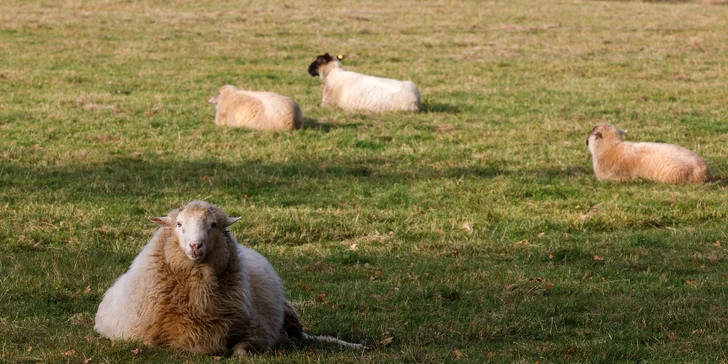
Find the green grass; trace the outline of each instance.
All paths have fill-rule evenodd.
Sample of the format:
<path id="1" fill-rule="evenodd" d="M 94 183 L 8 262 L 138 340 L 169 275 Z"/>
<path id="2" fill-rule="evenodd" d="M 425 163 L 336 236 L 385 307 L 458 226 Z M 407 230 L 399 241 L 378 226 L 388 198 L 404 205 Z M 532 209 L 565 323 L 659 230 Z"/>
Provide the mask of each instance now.
<path id="1" fill-rule="evenodd" d="M 279 272 L 310 333 L 336 335 L 374 348 L 364 353 L 323 345 L 303 345 L 252 358 L 257 362 L 629 362 L 712 362 L 728 360 L 728 255 L 726 179 L 702 186 L 673 186 L 648 182 L 616 183 L 596 181 L 584 141 L 593 124 L 605 120 L 630 131 L 628 140 L 676 143 L 701 153 L 718 177 L 728 174 L 728 7 L 707 2 L 509 1 L 275 1 L 246 3 L 172 0 L 161 2 L 80 1 L 1 1 L 0 11 L 0 361 L 21 362 L 208 362 L 213 359 L 125 341 L 113 345 L 93 332 L 93 318 L 104 291 L 124 272 L 155 229 L 146 217 L 160 215 L 189 200 L 203 198 L 244 219 L 232 229 L 239 240 L 266 255 Z M 427 110 L 417 114 L 366 115 L 320 107 L 320 80 L 306 75 L 307 65 L 323 52 L 348 54 L 346 69 L 416 82 Z M 295 133 L 262 133 L 214 127 L 214 108 L 205 102 L 225 83 L 288 95 L 300 102 L 308 127 Z"/>

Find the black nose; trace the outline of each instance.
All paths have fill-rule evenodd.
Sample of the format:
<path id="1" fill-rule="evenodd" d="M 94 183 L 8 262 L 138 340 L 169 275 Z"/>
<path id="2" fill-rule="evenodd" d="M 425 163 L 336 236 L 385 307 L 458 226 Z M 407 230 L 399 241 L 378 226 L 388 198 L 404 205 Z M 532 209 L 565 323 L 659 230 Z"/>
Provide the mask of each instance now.
<path id="1" fill-rule="evenodd" d="M 308 73 L 313 77 L 319 76 L 319 73 L 317 72 L 318 66 L 317 61 L 314 61 L 308 68 Z"/>
<path id="2" fill-rule="evenodd" d="M 587 138 L 586 142 L 586 146 L 590 145 L 589 144 L 589 138 Z"/>

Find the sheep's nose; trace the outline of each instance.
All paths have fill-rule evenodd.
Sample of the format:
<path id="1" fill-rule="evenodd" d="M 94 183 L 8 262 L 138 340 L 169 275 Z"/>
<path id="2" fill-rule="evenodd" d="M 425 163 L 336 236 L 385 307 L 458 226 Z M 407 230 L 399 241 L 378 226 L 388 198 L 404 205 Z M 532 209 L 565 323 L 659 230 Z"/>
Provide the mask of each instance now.
<path id="1" fill-rule="evenodd" d="M 189 245 L 191 249 L 193 252 L 197 252 L 199 249 L 200 245 L 196 243 L 192 243 Z"/>

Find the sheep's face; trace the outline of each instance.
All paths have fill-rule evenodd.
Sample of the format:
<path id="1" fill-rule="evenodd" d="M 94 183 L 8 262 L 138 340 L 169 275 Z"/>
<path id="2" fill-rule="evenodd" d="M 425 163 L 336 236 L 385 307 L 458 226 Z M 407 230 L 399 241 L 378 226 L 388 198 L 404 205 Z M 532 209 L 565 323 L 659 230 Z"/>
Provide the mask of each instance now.
<path id="1" fill-rule="evenodd" d="M 604 123 L 600 123 L 592 129 L 586 141 L 586 145 L 592 153 L 596 152 L 605 142 L 613 143 L 618 141 L 622 141 L 622 137 L 626 132 L 626 130 L 619 130 L 612 125 Z"/>
<path id="2" fill-rule="evenodd" d="M 178 241 L 182 249 L 189 258 L 194 261 L 202 261 L 207 253 L 215 248 L 214 244 L 217 239 L 211 238 L 212 236 L 219 233 L 217 221 L 206 211 L 199 211 L 195 209 L 186 209 L 180 212 L 176 220 L 175 233 L 178 237 Z"/>
<path id="3" fill-rule="evenodd" d="M 217 104 L 223 96 L 232 92 L 236 90 L 235 86 L 229 85 L 225 85 L 220 88 L 219 91 L 216 96 L 215 96 L 208 100 L 208 103 L 213 104 Z"/>
<path id="4" fill-rule="evenodd" d="M 332 57 L 327 53 L 323 55 L 319 55 L 316 60 L 312 63 L 311 64 L 308 69 L 308 73 L 313 77 L 319 76 L 320 74 L 320 67 L 324 66 L 325 65 L 334 60 L 334 58 Z"/>
<path id="5" fill-rule="evenodd" d="M 168 216 L 161 218 L 152 218 L 152 221 L 165 228 L 173 229 L 178 241 L 180 247 L 188 258 L 195 262 L 199 262 L 203 261 L 210 251 L 215 250 L 215 244 L 226 230 L 226 228 L 241 218 L 229 218 L 221 209 L 202 201 L 194 201 L 173 212 Z"/>

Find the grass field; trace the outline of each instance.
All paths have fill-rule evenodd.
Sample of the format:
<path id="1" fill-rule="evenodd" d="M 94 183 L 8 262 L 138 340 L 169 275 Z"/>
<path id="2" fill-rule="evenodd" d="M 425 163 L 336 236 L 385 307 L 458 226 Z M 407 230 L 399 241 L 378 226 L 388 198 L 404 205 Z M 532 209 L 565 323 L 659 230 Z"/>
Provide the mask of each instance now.
<path id="1" fill-rule="evenodd" d="M 265 254 L 279 272 L 310 333 L 335 335 L 373 347 L 364 353 L 323 345 L 303 345 L 252 358 L 256 362 L 712 362 L 728 360 L 728 255 L 726 179 L 702 186 L 599 182 L 594 177 L 585 140 L 593 124 L 605 120 L 630 131 L 627 140 L 676 143 L 702 154 L 718 177 L 728 173 L 728 7 L 714 2 L 626 2 L 565 0 L 457 1 L 310 0 L 253 2 L 168 1 L 3 1 L 0 9 L 0 362 L 208 362 L 214 359 L 128 342 L 112 343 L 95 335 L 92 318 L 105 290 L 121 275 L 155 230 L 148 217 L 161 215 L 191 199 L 205 199 L 244 219 L 231 229 L 240 242 Z M 345 69 L 416 82 L 422 94 L 426 111 L 416 114 L 367 115 L 320 107 L 321 81 L 306 74 L 307 65 L 324 52 L 349 54 Z M 295 133 L 263 133 L 214 127 L 214 107 L 205 102 L 227 83 L 254 90 L 269 90 L 293 97 L 301 106 L 308 126 Z"/>

